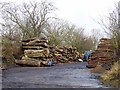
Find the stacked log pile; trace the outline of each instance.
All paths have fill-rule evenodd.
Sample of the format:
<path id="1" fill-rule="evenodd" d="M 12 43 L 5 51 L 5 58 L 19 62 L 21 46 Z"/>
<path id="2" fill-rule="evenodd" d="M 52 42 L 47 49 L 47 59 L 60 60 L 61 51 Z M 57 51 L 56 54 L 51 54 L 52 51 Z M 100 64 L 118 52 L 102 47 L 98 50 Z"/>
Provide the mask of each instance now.
<path id="1" fill-rule="evenodd" d="M 96 67 L 98 64 L 103 66 L 104 67 L 106 68 L 104 69 L 109 69 L 111 65 L 114 61 L 114 57 L 115 57 L 113 48 L 111 43 L 111 39 L 103 38 L 102 39 L 101 38 L 98 46 L 96 51 L 95 49 L 95 53 L 94 51 L 92 57 L 88 60 L 88 64 L 87 67 L 92 68 Z"/>
<path id="2" fill-rule="evenodd" d="M 47 40 L 43 38 L 42 39 L 36 38 L 31 38 L 33 39 L 22 40 L 22 46 L 24 53 L 24 57 L 23 55 L 22 60 L 18 60 L 14 61 L 17 63 L 15 64 L 21 65 L 36 66 L 42 66 L 42 64 L 45 65 L 47 65 L 48 61 L 51 60 L 51 58 L 49 56 L 50 52 L 49 49 L 48 40 Z M 48 59 L 49 57 L 49 60 Z"/>
<path id="3" fill-rule="evenodd" d="M 54 61 L 57 63 L 67 63 L 79 61 L 77 60 L 80 58 L 79 55 L 80 57 L 79 52 L 77 52 L 76 48 L 64 46 L 65 47 L 52 47 L 50 48 L 50 52 Z"/>
<path id="4" fill-rule="evenodd" d="M 54 64 L 61 63 L 65 63 L 74 62 L 78 61 L 79 57 L 79 53 L 77 52 L 76 48 L 70 47 L 65 47 L 67 46 L 62 47 L 52 46 L 48 45 L 48 40 L 43 38 L 39 39 L 40 38 L 33 38 L 31 39 L 23 40 L 22 42 L 22 46 L 24 53 L 24 57 L 23 55 L 22 60 L 17 60 L 15 61 L 17 65 L 21 65 L 36 66 L 44 66 L 48 65 L 49 60 L 50 61 L 54 62 Z"/>

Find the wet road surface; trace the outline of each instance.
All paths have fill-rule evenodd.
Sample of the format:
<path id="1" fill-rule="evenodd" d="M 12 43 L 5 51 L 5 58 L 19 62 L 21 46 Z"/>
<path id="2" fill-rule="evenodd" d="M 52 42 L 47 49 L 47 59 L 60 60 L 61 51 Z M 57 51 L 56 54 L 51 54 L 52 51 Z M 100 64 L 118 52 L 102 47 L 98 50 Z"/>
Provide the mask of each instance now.
<path id="1" fill-rule="evenodd" d="M 86 68 L 86 62 L 81 62 L 83 63 L 79 63 L 63 64 L 59 64 L 54 66 L 48 67 L 17 67 L 6 70 L 5 69 L 2 73 L 2 87 L 5 88 L 82 88 L 95 88 L 106 87 L 102 85 L 99 80 L 98 80 L 94 77 L 98 74 L 94 74 L 90 73 L 90 69 Z"/>

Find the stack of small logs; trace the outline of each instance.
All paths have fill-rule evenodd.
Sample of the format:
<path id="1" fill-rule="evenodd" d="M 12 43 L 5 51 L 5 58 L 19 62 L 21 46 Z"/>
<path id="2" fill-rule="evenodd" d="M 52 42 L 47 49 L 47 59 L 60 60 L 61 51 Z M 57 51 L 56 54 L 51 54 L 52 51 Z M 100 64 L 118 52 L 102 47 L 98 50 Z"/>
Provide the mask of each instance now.
<path id="1" fill-rule="evenodd" d="M 113 47 L 111 41 L 111 39 L 103 38 L 102 39 L 101 38 L 98 46 L 96 51 L 95 49 L 95 52 L 93 52 L 92 57 L 88 60 L 88 64 L 87 67 L 92 68 L 96 67 L 97 65 L 101 65 L 106 69 L 110 69 L 111 64 L 114 62 L 115 58 Z"/>
<path id="2" fill-rule="evenodd" d="M 67 63 L 74 62 L 78 61 L 78 60 L 80 57 L 79 52 L 77 52 L 76 48 L 66 46 L 62 47 L 56 47 L 58 46 L 54 47 L 50 47 L 50 54 L 51 54 L 53 59 L 55 63 Z"/>
<path id="3" fill-rule="evenodd" d="M 77 60 L 81 57 L 79 57 L 79 53 L 77 52 L 76 48 L 64 46 L 64 47 L 51 46 L 48 44 L 48 40 L 44 38 L 30 38 L 32 39 L 22 40 L 22 46 L 24 53 L 23 58 L 22 56 L 22 60 L 17 60 L 14 62 L 18 65 L 36 66 L 38 66 L 39 67 L 48 65 L 49 60 L 50 61 L 54 62 L 54 64 L 61 63 L 65 63 L 74 62 L 79 61 Z"/>

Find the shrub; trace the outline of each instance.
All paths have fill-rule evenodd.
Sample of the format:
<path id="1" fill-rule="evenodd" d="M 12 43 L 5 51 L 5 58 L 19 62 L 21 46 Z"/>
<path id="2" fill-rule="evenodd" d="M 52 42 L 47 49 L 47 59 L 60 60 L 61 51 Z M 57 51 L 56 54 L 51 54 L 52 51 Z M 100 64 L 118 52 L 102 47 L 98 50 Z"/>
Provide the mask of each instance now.
<path id="1" fill-rule="evenodd" d="M 103 83 L 110 86 L 115 87 L 120 87 L 120 61 L 119 61 L 115 63 L 111 69 L 111 70 L 108 71 L 104 73 L 101 77 Z"/>
<path id="2" fill-rule="evenodd" d="M 4 59 L 3 60 L 3 64 L 8 65 L 6 66 L 14 65 L 14 60 L 20 58 L 20 46 L 21 44 L 16 41 L 12 41 L 7 38 L 3 38 L 2 41 L 2 57 L 6 58 Z M 18 54 L 19 54 L 19 55 L 18 56 Z"/>

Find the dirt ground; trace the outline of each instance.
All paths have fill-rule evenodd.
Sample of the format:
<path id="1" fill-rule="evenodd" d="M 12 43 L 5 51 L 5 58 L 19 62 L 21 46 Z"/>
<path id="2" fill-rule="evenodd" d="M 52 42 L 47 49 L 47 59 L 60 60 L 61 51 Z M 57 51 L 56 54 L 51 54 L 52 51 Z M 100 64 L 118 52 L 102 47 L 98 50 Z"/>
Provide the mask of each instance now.
<path id="1" fill-rule="evenodd" d="M 12 68 L 2 71 L 2 87 L 5 88 L 98 88 L 105 87 L 97 78 L 96 80 L 96 76 L 98 76 L 98 74 L 94 74 L 90 72 L 90 69 L 86 68 L 86 62 L 81 62 L 83 63 L 77 63 L 65 64 L 61 64 L 49 67 L 16 67 Z"/>

